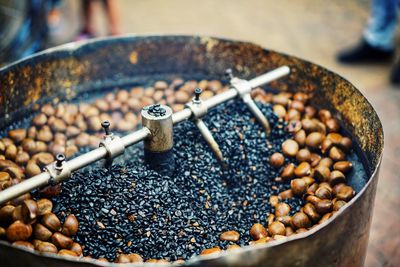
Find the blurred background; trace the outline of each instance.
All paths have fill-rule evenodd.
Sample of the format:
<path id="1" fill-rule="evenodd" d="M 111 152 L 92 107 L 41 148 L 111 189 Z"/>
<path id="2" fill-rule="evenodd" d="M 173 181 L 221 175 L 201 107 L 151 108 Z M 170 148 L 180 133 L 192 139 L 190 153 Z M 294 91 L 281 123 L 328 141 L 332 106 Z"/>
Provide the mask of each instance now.
<path id="1" fill-rule="evenodd" d="M 364 0 L 299 0 L 295 1 L 285 0 L 198 0 L 97 0 L 91 1 L 69 0 L 0 0 L 0 66 L 46 48 L 68 42 L 111 35 L 130 34 L 193 34 L 217 36 L 253 42 L 268 48 L 303 58 L 323 66 L 343 76 L 353 83 L 370 101 L 377 111 L 383 123 L 385 134 L 385 150 L 376 200 L 368 253 L 365 266 L 400 266 L 400 173 L 397 169 L 400 156 L 400 86 L 389 83 L 389 76 L 396 57 L 384 63 L 342 65 L 336 59 L 338 52 L 359 43 L 370 14 L 370 1 Z M 400 42 L 395 37 L 395 45 Z M 380 0 L 387 3 L 392 0 Z"/>

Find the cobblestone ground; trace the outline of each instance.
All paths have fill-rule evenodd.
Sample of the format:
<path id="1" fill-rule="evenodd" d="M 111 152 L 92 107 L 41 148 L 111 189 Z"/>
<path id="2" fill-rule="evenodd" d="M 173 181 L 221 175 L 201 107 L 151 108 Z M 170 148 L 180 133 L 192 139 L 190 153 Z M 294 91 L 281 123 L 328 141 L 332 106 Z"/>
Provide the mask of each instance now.
<path id="1" fill-rule="evenodd" d="M 387 81 L 391 65 L 357 66 L 345 66 L 335 63 L 335 53 L 341 49 L 357 42 L 368 17 L 368 1 L 364 0 L 351 1 L 341 0 L 322 1 L 316 0 L 304 0 L 298 1 L 282 0 L 278 1 L 270 0 L 204 0 L 200 1 L 190 0 L 120 0 L 122 33 L 137 33 L 194 34 L 209 35 L 251 41 L 272 49 L 301 57 L 324 66 L 342 75 L 356 85 L 366 96 L 377 110 L 383 123 L 385 132 L 385 150 L 378 188 L 368 251 L 365 266 L 369 267 L 384 266 L 400 266 L 400 173 L 397 169 L 400 156 L 400 88 L 391 87 Z M 68 0 L 65 7 L 69 20 L 68 29 L 72 35 L 78 26 L 77 17 L 78 1 Z M 95 19 L 99 29 L 99 36 L 107 33 L 104 20 L 99 17 Z M 102 13 L 100 7 L 96 12 Z"/>

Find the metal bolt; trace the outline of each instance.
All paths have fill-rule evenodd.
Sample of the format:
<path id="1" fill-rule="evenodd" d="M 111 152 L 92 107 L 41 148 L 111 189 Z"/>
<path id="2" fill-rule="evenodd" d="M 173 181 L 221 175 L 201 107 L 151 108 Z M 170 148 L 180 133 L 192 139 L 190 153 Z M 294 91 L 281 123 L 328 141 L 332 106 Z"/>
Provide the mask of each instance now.
<path id="1" fill-rule="evenodd" d="M 110 135 L 111 134 L 110 131 L 109 126 L 110 128 L 110 122 L 106 120 L 107 121 L 103 121 L 101 124 L 104 130 L 106 135 Z"/>
<path id="2" fill-rule="evenodd" d="M 56 157 L 56 166 L 57 168 L 61 168 L 63 164 L 63 163 L 65 160 L 65 155 L 63 154 L 57 154 Z"/>
<path id="3" fill-rule="evenodd" d="M 234 77 L 232 69 L 228 68 L 230 69 L 226 69 L 225 74 L 226 77 L 230 79 L 234 78 Z"/>
<path id="4" fill-rule="evenodd" d="M 196 88 L 194 92 L 195 93 L 195 97 L 194 100 L 198 102 L 199 100 L 200 102 L 200 96 L 202 92 L 202 89 L 200 88 Z"/>
<path id="5" fill-rule="evenodd" d="M 148 110 L 148 113 L 153 116 L 158 117 L 164 116 L 166 114 L 166 110 L 159 104 L 155 104 L 151 106 L 150 106 Z"/>

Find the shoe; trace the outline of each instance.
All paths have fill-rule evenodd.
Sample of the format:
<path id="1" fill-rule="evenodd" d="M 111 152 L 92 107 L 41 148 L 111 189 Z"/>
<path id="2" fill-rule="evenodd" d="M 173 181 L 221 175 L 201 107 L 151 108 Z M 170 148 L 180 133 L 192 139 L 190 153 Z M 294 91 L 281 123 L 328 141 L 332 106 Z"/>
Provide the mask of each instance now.
<path id="1" fill-rule="evenodd" d="M 392 68 L 390 76 L 390 82 L 394 85 L 400 85 L 400 59 Z"/>
<path id="2" fill-rule="evenodd" d="M 357 46 L 341 52 L 337 56 L 337 60 L 342 63 L 352 64 L 353 63 L 372 63 L 387 62 L 391 60 L 394 54 L 394 49 L 390 50 L 385 50 L 373 47 L 369 44 L 363 39 Z"/>

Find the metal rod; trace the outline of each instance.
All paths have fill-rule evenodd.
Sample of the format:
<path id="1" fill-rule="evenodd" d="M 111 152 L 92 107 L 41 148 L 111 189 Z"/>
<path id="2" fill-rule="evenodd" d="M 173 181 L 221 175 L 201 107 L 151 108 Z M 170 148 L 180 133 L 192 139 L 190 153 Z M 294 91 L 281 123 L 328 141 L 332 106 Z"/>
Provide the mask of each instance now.
<path id="1" fill-rule="evenodd" d="M 43 172 L 26 180 L 25 180 L 20 183 L 6 189 L 0 192 L 0 204 L 5 203 L 21 195 L 29 192 L 37 188 L 47 185 L 51 177 L 48 172 Z M 72 170 L 70 171 L 75 171 L 80 169 L 102 159 L 106 157 L 107 151 L 105 147 L 99 147 L 87 153 L 81 155 L 70 160 L 65 162 L 66 166 Z M 121 138 L 125 145 L 127 147 L 139 142 L 146 138 L 150 135 L 150 131 L 145 127 L 135 132 Z"/>
<path id="2" fill-rule="evenodd" d="M 31 178 L 35 178 L 33 179 L 28 179 L 18 184 L 8 188 L 4 190 L 0 193 L 0 204 L 6 203 L 6 202 L 11 200 L 33 190 L 33 189 L 47 185 L 50 178 L 50 174 L 47 172 L 42 172 L 42 173 Z"/>
<path id="3" fill-rule="evenodd" d="M 121 137 L 122 142 L 124 143 L 125 147 L 128 147 L 141 141 L 145 139 L 150 136 L 151 132 L 150 131 L 147 127 L 142 127 L 142 128 L 135 132 L 127 135 L 123 137 Z"/>
<path id="4" fill-rule="evenodd" d="M 177 124 L 183 121 L 189 119 L 192 115 L 192 111 L 188 108 L 186 108 L 182 110 L 173 114 L 172 117 L 173 124 Z"/>
<path id="5" fill-rule="evenodd" d="M 210 131 L 203 121 L 200 119 L 198 119 L 194 121 L 195 124 L 198 128 L 203 137 L 208 144 L 215 155 L 220 162 L 224 162 L 223 154 L 222 153 L 217 142 L 215 140 Z"/>
<path id="6" fill-rule="evenodd" d="M 290 68 L 287 66 L 283 66 L 278 68 L 261 75 L 254 78 L 248 81 L 253 89 L 257 87 L 261 86 L 272 81 L 280 78 L 289 74 L 290 72 Z"/>
<path id="7" fill-rule="evenodd" d="M 0 204 L 2 204 L 34 189 L 47 185 L 51 177 L 47 171 L 23 181 L 20 183 L 6 189 L 0 192 Z M 107 151 L 103 146 L 84 154 L 65 162 L 71 171 L 75 171 L 106 157 L 107 155 Z M 249 81 L 253 89 L 264 84 L 272 81 L 288 74 L 290 70 L 286 65 L 264 74 Z M 204 102 L 208 109 L 212 108 L 220 104 L 236 97 L 239 93 L 234 89 L 229 89 L 229 90 L 215 96 L 205 101 Z M 128 147 L 145 139 L 151 135 L 150 130 L 144 126 L 143 128 L 135 132 L 121 138 L 125 146 Z M 188 108 L 185 109 L 172 115 L 173 125 L 190 118 L 192 115 L 192 111 Z"/>
<path id="8" fill-rule="evenodd" d="M 277 79 L 287 75 L 290 73 L 290 68 L 287 66 L 282 66 L 250 80 L 249 82 L 252 89 L 256 88 Z M 214 96 L 204 101 L 203 100 L 203 104 L 209 109 L 213 108 L 218 105 L 230 100 L 238 96 L 238 91 L 232 88 L 224 92 Z M 189 119 L 192 115 L 190 108 L 186 108 L 172 115 L 173 123 L 176 124 L 180 122 Z"/>

